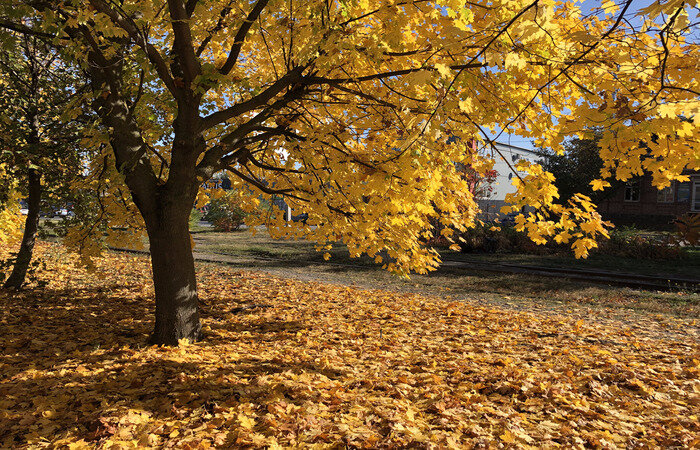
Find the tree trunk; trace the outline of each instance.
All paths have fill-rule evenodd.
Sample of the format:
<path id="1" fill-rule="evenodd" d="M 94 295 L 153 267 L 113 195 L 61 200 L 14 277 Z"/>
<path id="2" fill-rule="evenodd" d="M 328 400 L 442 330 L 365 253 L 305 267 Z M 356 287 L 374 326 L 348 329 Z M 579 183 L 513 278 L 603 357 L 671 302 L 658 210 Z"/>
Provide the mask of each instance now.
<path id="1" fill-rule="evenodd" d="M 149 340 L 149 344 L 166 345 L 177 345 L 180 339 L 188 339 L 191 343 L 200 339 L 200 328 L 195 270 L 188 224 L 191 207 L 184 202 L 185 206 L 163 208 L 156 218 L 146 218 L 147 222 L 156 301 L 156 318 L 154 331 Z"/>
<path id="2" fill-rule="evenodd" d="M 42 191 L 41 178 L 41 174 L 35 169 L 28 169 L 28 212 L 26 218 L 22 242 L 11 274 L 4 284 L 4 288 L 13 288 L 18 289 L 24 284 L 26 275 L 32 258 L 38 226 Z"/>

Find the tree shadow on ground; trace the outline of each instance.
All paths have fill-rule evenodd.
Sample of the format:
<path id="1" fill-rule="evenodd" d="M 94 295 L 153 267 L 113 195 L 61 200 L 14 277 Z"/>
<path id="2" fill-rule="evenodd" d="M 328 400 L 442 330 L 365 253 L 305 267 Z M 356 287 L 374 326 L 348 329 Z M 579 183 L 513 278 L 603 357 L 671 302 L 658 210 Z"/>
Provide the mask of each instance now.
<path id="1" fill-rule="evenodd" d="M 456 291 L 464 294 L 483 293 L 493 293 L 509 295 L 555 295 L 575 292 L 594 287 L 600 287 L 602 285 L 588 282 L 557 277 L 553 278 L 535 275 L 485 271 L 477 268 L 454 268 L 442 266 L 426 275 L 412 275 L 410 279 L 404 282 L 407 286 L 422 286 L 433 287 L 448 291 Z M 387 276 L 381 268 L 366 266 L 352 267 L 324 267 L 324 271 L 338 276 L 347 275 L 351 277 L 364 273 L 373 278 L 367 278 L 368 281 L 376 282 L 383 276 Z M 398 277 L 391 282 L 400 283 Z M 382 287 L 380 282 L 376 287 Z"/>
<path id="2" fill-rule="evenodd" d="M 609 288 L 605 285 L 560 277 L 549 277 L 541 275 L 486 271 L 482 269 L 469 267 L 459 268 L 442 266 L 427 275 L 414 275 L 404 283 L 413 287 L 417 284 L 432 285 L 440 285 L 446 289 L 462 291 L 466 293 L 494 293 L 510 295 L 520 292 L 526 295 L 550 295 L 555 291 L 562 293 L 570 293 L 596 287 Z M 391 275 L 368 258 L 349 259 L 345 256 L 338 259 L 333 257 L 327 262 L 320 257 L 298 257 L 298 255 L 285 259 L 278 256 L 265 259 L 256 259 L 247 255 L 238 255 L 221 262 L 231 267 L 275 272 L 280 271 L 299 271 L 311 274 L 329 274 L 334 276 L 334 282 L 345 284 L 382 288 L 384 280 L 401 285 L 399 278 L 388 279 Z M 324 281 L 321 276 L 319 281 Z"/>
<path id="3" fill-rule="evenodd" d="M 527 295 L 536 295 L 559 293 L 580 291 L 589 288 L 602 286 L 598 284 L 558 277 L 550 277 L 528 274 L 484 271 L 478 269 L 441 267 L 427 276 L 431 278 L 448 277 L 453 281 L 453 288 L 462 289 L 468 292 L 501 293 L 499 294 L 514 295 L 520 294 Z"/>
<path id="4" fill-rule="evenodd" d="M 114 294 L 134 286 L 115 286 L 62 289 L 27 290 L 18 292 L 3 301 L 2 358 L 3 369 L 2 378 L 7 379 L 30 367 L 40 370 L 65 361 L 96 349 L 127 346 L 134 347 L 144 343 L 152 325 L 153 303 L 144 297 L 125 298 Z"/>
<path id="5" fill-rule="evenodd" d="M 315 374 L 332 379 L 343 377 L 343 372 L 327 368 L 310 361 L 273 358 L 247 353 L 226 358 L 219 365 L 208 361 L 202 364 L 183 360 L 174 349 L 142 348 L 152 325 L 153 299 L 108 294 L 124 289 L 123 285 L 22 293 L 24 303 L 10 296 L 0 298 L 3 338 L 0 342 L 0 398 L 7 413 L 0 423 L 0 447 L 18 447 L 54 440 L 62 432 L 95 443 L 130 424 L 129 414 L 144 414 L 150 421 L 188 415 L 210 415 L 219 405 L 236 406 L 244 396 L 269 405 L 282 398 L 292 404 L 301 405 L 306 399 L 289 387 L 269 379 L 269 375 L 290 372 L 294 374 Z M 303 321 L 259 318 L 255 321 L 231 320 L 260 311 L 259 305 L 243 305 L 217 299 L 228 304 L 228 312 L 220 316 L 204 314 L 204 321 L 209 330 L 207 340 L 192 347 L 193 352 L 222 344 L 236 334 L 256 342 L 293 340 L 297 332 L 308 327 Z"/>
<path id="6" fill-rule="evenodd" d="M 259 404 L 272 405 L 283 398 L 288 404 L 302 405 L 307 398 L 297 394 L 295 389 L 270 379 L 268 375 L 287 372 L 298 374 L 319 371 L 313 364 L 245 357 L 217 369 L 207 366 L 205 371 L 200 364 L 165 358 L 143 362 L 125 359 L 106 354 L 103 360 L 81 361 L 85 367 L 100 366 L 101 371 L 71 370 L 63 372 L 47 372 L 29 379 L 0 381 L 0 395 L 12 391 L 13 404 L 9 419 L 0 424 L 0 443 L 21 446 L 28 444 L 27 438 L 50 441 L 56 438 L 58 431 L 71 430 L 72 435 L 90 442 L 99 440 L 116 432 L 118 427 L 129 426 L 130 420 L 136 423 L 146 416 L 150 422 L 196 415 L 194 426 L 207 420 L 202 416 L 213 413 L 221 404 L 229 408 L 249 399 L 254 399 Z M 171 431 L 166 428 L 160 429 L 166 435 Z"/>

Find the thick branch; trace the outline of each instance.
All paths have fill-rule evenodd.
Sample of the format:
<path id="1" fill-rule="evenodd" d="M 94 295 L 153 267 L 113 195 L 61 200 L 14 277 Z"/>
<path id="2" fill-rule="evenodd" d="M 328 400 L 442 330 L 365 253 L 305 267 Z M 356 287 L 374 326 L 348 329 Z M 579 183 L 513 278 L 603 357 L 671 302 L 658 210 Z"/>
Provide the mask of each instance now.
<path id="1" fill-rule="evenodd" d="M 0 28 L 5 28 L 22 34 L 35 36 L 44 39 L 52 39 L 56 37 L 55 35 L 35 30 L 22 24 L 18 24 L 4 19 L 0 19 Z"/>
<path id="2" fill-rule="evenodd" d="M 186 13 L 187 13 L 187 17 L 190 18 L 194 12 L 196 6 L 198 2 L 198 0 L 187 0 L 185 7 Z"/>
<path id="3" fill-rule="evenodd" d="M 234 38 L 234 42 L 230 52 L 223 66 L 219 70 L 220 73 L 227 75 L 235 65 L 247 35 L 252 25 L 257 19 L 267 4 L 269 0 L 258 0 L 240 27 Z"/>
<path id="4" fill-rule="evenodd" d="M 363 76 L 352 78 L 336 78 L 314 77 L 309 77 L 304 80 L 309 84 L 324 84 L 335 85 L 354 82 L 361 82 L 400 76 L 425 70 L 432 71 L 436 71 L 437 69 L 433 67 L 428 66 L 424 67 L 414 68 L 386 72 Z M 472 63 L 470 64 L 448 66 L 454 70 L 463 70 L 473 68 L 477 68 L 486 67 L 486 64 L 482 63 Z"/>
<path id="5" fill-rule="evenodd" d="M 287 194 L 294 192 L 294 189 L 274 189 L 270 188 L 260 181 L 249 176 L 230 166 L 226 167 L 226 169 L 232 172 L 245 181 L 254 186 L 264 193 L 271 195 L 280 194 L 282 195 Z M 294 196 L 294 197 L 299 199 L 304 201 L 304 199 Z"/>
<path id="6" fill-rule="evenodd" d="M 271 166 L 255 159 L 251 154 L 247 159 L 254 165 L 262 169 L 276 172 L 289 173 L 302 174 L 305 172 L 294 169 L 286 168 Z"/>
<path id="7" fill-rule="evenodd" d="M 211 114 L 202 120 L 202 131 L 245 113 L 263 106 L 270 100 L 286 88 L 302 79 L 301 75 L 304 67 L 297 67 L 286 74 L 258 95 L 241 103 L 236 104 L 226 109 Z"/>
<path id="8" fill-rule="evenodd" d="M 129 36 L 138 46 L 142 48 L 151 62 L 154 66 L 159 76 L 170 92 L 176 97 L 178 97 L 178 92 L 165 60 L 155 46 L 149 43 L 147 37 L 136 25 L 133 20 L 121 14 L 105 3 L 101 0 L 90 0 L 90 4 L 98 11 L 103 13 L 109 17 L 114 23 L 127 32 Z"/>
<path id="9" fill-rule="evenodd" d="M 201 67 L 195 53 L 192 43 L 192 37 L 189 22 L 189 15 L 185 8 L 185 4 L 180 0 L 168 0 L 168 3 L 174 37 L 174 46 L 180 65 L 183 70 L 184 79 L 188 82 L 192 82 L 196 76 L 201 73 Z"/>
<path id="10" fill-rule="evenodd" d="M 256 130 L 260 129 L 259 125 L 269 118 L 274 112 L 279 110 L 291 102 L 301 97 L 306 90 L 299 86 L 298 88 L 290 91 L 248 121 L 224 136 L 219 140 L 219 144 L 207 150 L 197 167 L 197 175 L 203 179 L 208 179 L 214 172 L 223 168 L 220 159 L 225 155 L 235 149 L 243 145 L 240 141 L 248 134 Z"/>

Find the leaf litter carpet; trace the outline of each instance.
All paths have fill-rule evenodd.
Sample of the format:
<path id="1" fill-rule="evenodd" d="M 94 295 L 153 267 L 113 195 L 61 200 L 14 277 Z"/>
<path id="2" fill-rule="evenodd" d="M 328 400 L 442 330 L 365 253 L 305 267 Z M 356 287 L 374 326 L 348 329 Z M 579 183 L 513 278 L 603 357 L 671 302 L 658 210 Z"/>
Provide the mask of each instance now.
<path id="1" fill-rule="evenodd" d="M 109 254 L 91 274 L 79 268 L 57 245 L 40 247 L 48 266 L 40 275 L 49 286 L 17 293 L 0 291 L 1 372 L 0 381 L 0 448 L 287 448 L 690 448 L 700 446 L 700 359 L 698 342 L 635 336 L 627 326 L 596 325 L 595 316 L 585 322 L 564 316 L 522 313 L 414 295 L 287 280 L 210 264 L 198 266 L 204 341 L 172 348 L 145 347 L 144 342 L 151 327 L 154 305 L 147 258 Z"/>

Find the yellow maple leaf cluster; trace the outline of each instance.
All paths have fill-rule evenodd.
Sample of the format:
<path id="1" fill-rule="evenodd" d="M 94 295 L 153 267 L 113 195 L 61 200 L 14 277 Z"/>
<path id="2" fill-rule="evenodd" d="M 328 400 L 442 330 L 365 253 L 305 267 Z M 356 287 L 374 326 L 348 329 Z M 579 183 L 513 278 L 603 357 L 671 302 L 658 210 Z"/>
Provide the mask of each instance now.
<path id="1" fill-rule="evenodd" d="M 36 13 L 49 24 L 60 22 L 65 28 L 89 24 L 105 58 L 128 53 L 129 64 L 121 66 L 121 97 L 140 99 L 129 108 L 159 184 L 172 177 L 174 128 L 184 116 L 179 89 L 196 99 L 199 147 L 187 161 L 204 177 L 212 176 L 212 168 L 228 170 L 243 194 L 250 192 L 249 209 L 272 190 L 279 191 L 296 210 L 311 213 L 309 224 L 283 228 L 282 213 L 255 215 L 251 222 L 269 225 L 275 233 L 306 236 L 322 246 L 341 239 L 355 254 L 382 255 L 388 269 L 403 273 L 434 269 L 438 257 L 421 243 L 445 229 L 460 230 L 474 223 L 477 207 L 454 164 L 479 164 L 466 142 L 487 143 L 490 130 L 507 132 L 559 151 L 564 140 L 594 126 L 602 130 L 600 155 L 605 165 L 593 188 L 609 187 L 611 178 L 625 180 L 648 171 L 659 188 L 688 178 L 684 171 L 700 169 L 697 62 L 700 54 L 688 20 L 697 2 L 655 2 L 635 11 L 632 3 L 603 2 L 590 12 L 576 2 L 505 0 L 465 4 L 452 0 L 431 4 L 361 0 L 334 2 L 261 2 L 255 9 L 247 2 L 194 3 L 183 29 L 157 1 L 123 1 L 118 12 L 107 3 L 62 5 L 61 17 L 45 11 Z M 551 239 L 569 243 L 582 258 L 606 229 L 591 202 L 581 196 L 568 205 L 557 205 L 550 175 L 533 167 L 510 199 L 519 210 L 527 204 L 538 212 L 518 222 L 538 244 Z M 89 68 L 88 54 L 96 48 L 66 33 L 67 51 L 77 63 Z M 191 75 L 173 73 L 153 54 L 168 55 L 172 48 L 183 55 Z M 125 49 L 117 38 L 129 35 L 135 44 Z M 87 99 L 111 95 L 106 91 L 86 94 Z M 236 31 L 245 31 L 243 40 L 231 43 Z M 138 30 L 148 30 L 146 42 Z M 192 48 L 181 50 L 180 41 Z"/>

